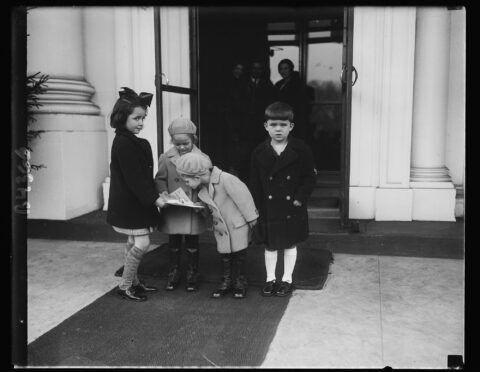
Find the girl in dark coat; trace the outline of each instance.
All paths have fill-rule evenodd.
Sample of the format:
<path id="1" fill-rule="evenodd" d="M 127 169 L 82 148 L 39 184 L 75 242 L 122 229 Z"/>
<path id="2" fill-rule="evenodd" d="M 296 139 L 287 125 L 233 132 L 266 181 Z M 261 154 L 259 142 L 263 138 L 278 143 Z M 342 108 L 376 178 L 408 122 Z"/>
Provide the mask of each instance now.
<path id="1" fill-rule="evenodd" d="M 293 109 L 288 105 L 281 102 L 275 102 L 267 107 L 265 114 L 266 121 L 265 126 L 270 138 L 258 145 L 252 154 L 250 186 L 255 203 L 259 209 L 259 221 L 254 232 L 256 242 L 265 246 L 265 262 L 267 274 L 266 284 L 262 291 L 263 296 L 288 296 L 292 290 L 292 276 L 297 254 L 297 244 L 307 239 L 308 235 L 308 223 L 307 202 L 315 184 L 314 163 L 310 148 L 301 140 L 288 136 L 293 128 Z M 278 250 L 284 250 L 284 273 L 280 286 L 276 285 L 275 273 Z"/>
<path id="2" fill-rule="evenodd" d="M 124 87 L 119 93 L 120 97 L 115 104 L 111 114 L 110 125 L 116 129 L 111 151 L 110 176 L 110 187 L 107 217 L 107 221 L 115 231 L 127 235 L 127 244 L 124 261 L 124 269 L 118 291 L 119 295 L 130 300 L 141 301 L 146 300 L 145 292 L 155 292 L 157 288 L 146 285 L 137 278 L 137 270 L 143 255 L 147 252 L 150 243 L 149 236 L 157 222 L 159 217 L 158 209 L 166 205 L 156 190 L 153 178 L 153 156 L 149 142 L 136 136 L 142 129 L 147 110 L 150 105 L 153 95 L 141 92 L 139 96 L 133 90 Z"/>

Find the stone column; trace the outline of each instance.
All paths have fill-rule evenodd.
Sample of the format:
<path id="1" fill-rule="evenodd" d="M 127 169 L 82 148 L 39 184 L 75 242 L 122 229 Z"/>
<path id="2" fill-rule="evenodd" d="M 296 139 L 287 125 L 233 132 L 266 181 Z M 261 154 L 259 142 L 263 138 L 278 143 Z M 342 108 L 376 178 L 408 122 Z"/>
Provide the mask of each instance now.
<path id="1" fill-rule="evenodd" d="M 83 10 L 79 7 L 36 7 L 29 10 L 27 16 L 27 70 L 29 75 L 39 72 L 49 76 L 44 94 L 39 96 L 40 107 L 35 110 L 36 122 L 29 126 L 33 129 L 45 131 L 32 144 L 32 164 L 43 164 L 47 167 L 33 174 L 32 190 L 29 194 L 29 201 L 31 206 L 29 218 L 48 219 L 69 219 L 102 207 L 102 195 L 101 184 L 108 171 L 106 152 L 106 133 L 104 125 L 104 119 L 100 114 L 100 108 L 90 100 L 96 90 L 85 80 L 84 63 L 85 55 L 83 35 Z"/>
<path id="2" fill-rule="evenodd" d="M 450 27 L 450 16 L 446 7 L 421 7 L 417 9 L 416 24 L 415 57 L 412 142 L 410 185 L 413 190 L 413 202 L 412 219 L 417 220 L 431 220 L 454 221 L 455 197 L 455 190 L 447 169 L 445 165 L 445 152 L 446 130 L 448 98 Z"/>

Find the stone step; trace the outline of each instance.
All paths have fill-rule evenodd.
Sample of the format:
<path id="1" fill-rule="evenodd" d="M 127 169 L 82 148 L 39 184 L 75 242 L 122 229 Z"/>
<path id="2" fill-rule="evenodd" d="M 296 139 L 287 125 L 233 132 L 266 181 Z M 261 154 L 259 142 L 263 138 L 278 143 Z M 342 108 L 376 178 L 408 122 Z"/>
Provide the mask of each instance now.
<path id="1" fill-rule="evenodd" d="M 309 219 L 340 219 L 340 213 L 339 208 L 324 208 L 310 207 L 310 205 L 307 209 L 308 211 Z"/>
<path id="2" fill-rule="evenodd" d="M 315 187 L 311 195 L 311 198 L 335 197 L 339 197 L 340 193 L 340 191 L 338 187 L 324 187 L 326 188 L 319 187 Z"/>

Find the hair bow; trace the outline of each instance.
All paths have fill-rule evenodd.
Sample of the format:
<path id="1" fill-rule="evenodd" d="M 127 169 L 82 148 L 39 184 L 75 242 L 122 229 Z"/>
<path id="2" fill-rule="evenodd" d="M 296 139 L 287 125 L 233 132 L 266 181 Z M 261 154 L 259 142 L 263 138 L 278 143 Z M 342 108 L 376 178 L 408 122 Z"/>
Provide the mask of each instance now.
<path id="1" fill-rule="evenodd" d="M 153 97 L 153 94 L 144 92 L 142 92 L 138 94 L 133 90 L 127 87 L 122 87 L 123 91 L 119 91 L 119 94 L 120 98 L 125 99 L 130 102 L 131 101 L 135 102 L 136 101 L 140 102 L 143 105 L 150 107 L 151 102 Z"/>

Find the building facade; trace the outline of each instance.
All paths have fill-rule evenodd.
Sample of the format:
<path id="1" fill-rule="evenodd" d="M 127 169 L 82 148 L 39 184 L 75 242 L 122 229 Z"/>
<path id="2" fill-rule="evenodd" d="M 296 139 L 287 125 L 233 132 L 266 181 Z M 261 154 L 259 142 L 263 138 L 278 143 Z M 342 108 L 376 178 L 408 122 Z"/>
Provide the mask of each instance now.
<path id="1" fill-rule="evenodd" d="M 207 59 L 194 45 L 195 33 L 191 21 L 192 8 L 182 7 L 37 7 L 27 10 L 27 74 L 39 72 L 49 75 L 47 90 L 40 97 L 40 103 L 32 129 L 45 131 L 33 144 L 32 163 L 48 166 L 35 172 L 29 195 L 30 219 L 67 220 L 102 208 L 108 195 L 109 155 L 114 133 L 109 124 L 109 115 L 121 87 L 126 86 L 139 91 L 158 93 L 159 86 L 184 87 L 164 92 L 152 102 L 141 136 L 150 141 L 156 160 L 160 151 L 169 149 L 168 123 L 177 116 L 192 117 L 192 90 L 202 96 L 202 85 L 196 86 L 192 55 Z M 355 85 L 351 87 L 350 114 L 347 139 L 348 155 L 348 218 L 384 221 L 452 221 L 464 215 L 466 19 L 465 9 L 441 7 L 354 7 L 350 44 L 353 65 L 358 74 Z"/>

